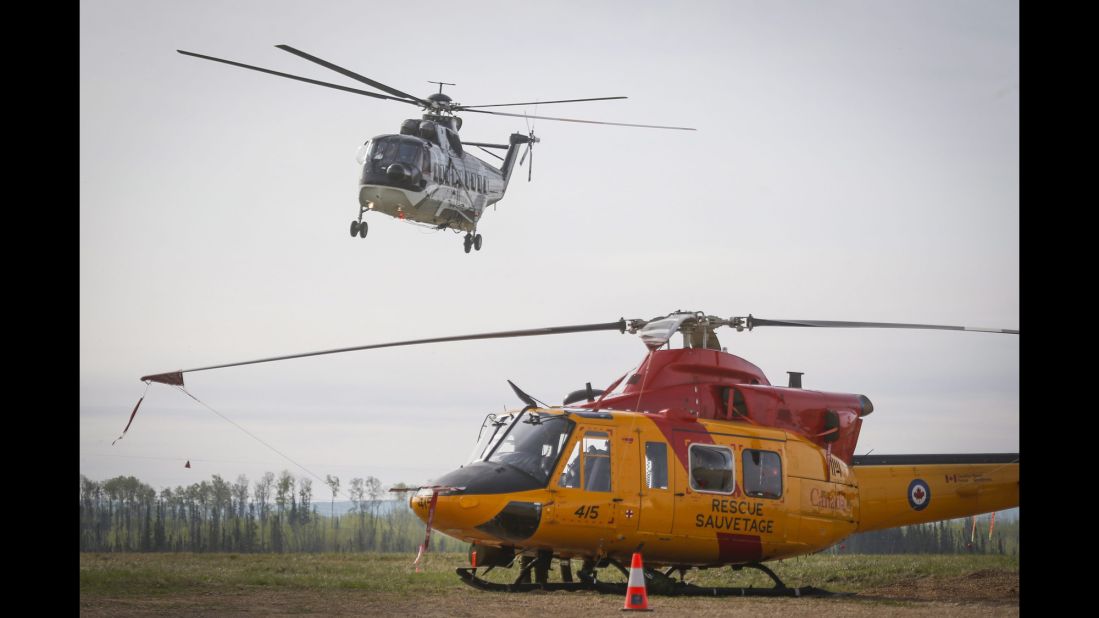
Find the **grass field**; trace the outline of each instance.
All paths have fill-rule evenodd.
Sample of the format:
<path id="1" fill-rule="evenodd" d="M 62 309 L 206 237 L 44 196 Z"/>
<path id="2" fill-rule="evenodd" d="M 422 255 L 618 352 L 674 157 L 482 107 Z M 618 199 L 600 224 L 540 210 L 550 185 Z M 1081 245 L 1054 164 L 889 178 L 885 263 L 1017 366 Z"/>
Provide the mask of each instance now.
<path id="1" fill-rule="evenodd" d="M 369 615 L 510 616 L 536 613 L 601 614 L 619 613 L 624 599 L 590 592 L 542 592 L 515 594 L 481 592 L 459 582 L 453 568 L 467 565 L 464 554 L 428 554 L 421 573 L 415 573 L 407 554 L 80 554 L 80 602 L 82 616 L 189 615 Z M 822 612 L 841 612 L 846 615 L 1018 615 L 1019 592 L 1018 561 L 1009 557 L 989 555 L 815 555 L 768 564 L 790 586 L 814 586 L 851 595 L 823 598 L 718 598 L 650 597 L 650 607 L 659 612 L 697 616 L 726 615 L 732 611 L 768 616 L 818 615 Z M 687 579 L 701 585 L 770 587 L 770 580 L 755 572 L 716 569 L 692 572 Z M 502 582 L 514 579 L 517 569 L 496 569 L 488 579 Z M 625 581 L 614 569 L 603 569 L 599 577 L 606 581 Z"/>

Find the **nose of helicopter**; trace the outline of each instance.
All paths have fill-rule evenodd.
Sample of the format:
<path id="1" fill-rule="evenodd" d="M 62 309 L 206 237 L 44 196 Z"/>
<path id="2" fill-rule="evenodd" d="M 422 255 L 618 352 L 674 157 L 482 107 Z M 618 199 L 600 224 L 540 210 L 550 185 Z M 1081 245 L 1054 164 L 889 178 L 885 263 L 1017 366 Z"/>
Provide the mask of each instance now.
<path id="1" fill-rule="evenodd" d="M 419 518 L 434 529 L 455 537 L 464 538 L 480 524 L 492 517 L 495 513 L 489 513 L 494 507 L 495 500 L 483 501 L 484 496 L 464 495 L 461 489 L 446 487 L 424 487 L 410 498 L 410 507 Z"/>
<path id="2" fill-rule="evenodd" d="M 543 497 L 540 491 L 531 491 L 529 475 L 517 474 L 514 479 L 509 471 L 493 465 L 477 463 L 440 477 L 435 485 L 422 488 L 410 498 L 410 507 L 419 518 L 434 529 L 464 541 L 507 541 L 516 542 L 530 537 L 535 533 L 541 522 Z"/>
<path id="3" fill-rule="evenodd" d="M 426 487 L 420 490 L 410 499 L 410 505 L 414 513 L 433 529 L 463 541 L 471 542 L 484 541 L 497 543 L 503 541 L 514 543 L 524 541 L 535 534 L 541 522 L 543 503 L 539 501 L 515 500 L 515 496 L 503 495 L 469 495 L 453 488 Z"/>

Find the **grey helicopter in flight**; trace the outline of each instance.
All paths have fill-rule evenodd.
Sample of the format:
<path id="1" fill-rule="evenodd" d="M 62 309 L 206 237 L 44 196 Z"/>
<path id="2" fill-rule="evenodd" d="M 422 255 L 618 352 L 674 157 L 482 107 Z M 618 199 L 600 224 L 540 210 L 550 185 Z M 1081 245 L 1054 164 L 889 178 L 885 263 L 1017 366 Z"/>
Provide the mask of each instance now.
<path id="1" fill-rule="evenodd" d="M 476 228 L 486 209 L 503 199 L 517 162 L 522 167 L 529 154 L 528 183 L 532 177 L 533 145 L 541 141 L 532 132 L 511 134 L 507 144 L 463 142 L 458 134 L 463 122 L 456 112 L 465 112 L 579 123 L 691 131 L 695 128 L 596 121 L 491 111 L 480 108 L 585 102 L 628 98 L 620 96 L 499 104 L 461 105 L 441 90 L 453 83 L 428 81 L 439 86 L 439 91 L 422 99 L 346 69 L 287 45 L 276 47 L 376 89 L 379 93 L 303 77 L 179 49 L 180 54 L 222 63 L 378 99 L 396 101 L 420 107 L 423 111 L 422 117 L 403 120 L 398 134 L 378 135 L 366 141 L 358 150 L 357 159 L 362 166 L 359 184 L 359 214 L 350 224 L 350 236 L 366 238 L 369 224 L 362 218 L 368 213 L 375 212 L 438 230 L 465 232 L 463 246 L 465 253 L 481 249 L 483 240 Z M 477 147 L 499 160 L 498 166 L 487 163 L 467 152 L 469 146 Z M 503 158 L 487 149 L 506 150 Z"/>

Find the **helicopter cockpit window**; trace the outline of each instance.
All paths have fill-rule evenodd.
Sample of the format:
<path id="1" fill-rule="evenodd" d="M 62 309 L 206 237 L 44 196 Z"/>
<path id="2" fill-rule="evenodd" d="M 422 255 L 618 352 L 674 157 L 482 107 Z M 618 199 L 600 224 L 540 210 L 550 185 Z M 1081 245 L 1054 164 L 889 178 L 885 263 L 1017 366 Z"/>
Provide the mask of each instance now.
<path id="1" fill-rule="evenodd" d="M 369 155 L 370 160 L 376 162 L 390 162 L 395 159 L 398 149 L 398 142 L 394 140 L 378 140 L 374 142 Z"/>
<path id="2" fill-rule="evenodd" d="M 610 449 L 609 433 L 604 432 L 588 431 L 582 439 L 576 442 L 567 463 L 563 469 L 558 482 L 559 487 L 574 488 L 582 488 L 588 491 L 610 492 L 611 488 Z"/>
<path id="3" fill-rule="evenodd" d="M 744 489 L 747 496 L 759 497 L 776 499 L 781 497 L 782 489 L 781 458 L 777 452 L 749 449 L 745 449 L 742 456 L 743 478 Z"/>
<path id="4" fill-rule="evenodd" d="M 488 461 L 512 466 L 528 474 L 543 484 L 547 483 L 575 423 L 561 415 L 541 415 L 524 410 L 516 419 L 503 437 L 491 451 Z"/>
<path id="5" fill-rule="evenodd" d="M 369 153 L 372 145 L 372 140 L 368 140 L 358 148 L 356 155 L 356 161 L 361 165 L 365 164 L 365 163 L 369 157 Z"/>
<path id="6" fill-rule="evenodd" d="M 729 494 L 733 492 L 735 486 L 733 464 L 733 454 L 730 448 L 722 446 L 695 444 L 690 444 L 689 451 L 690 483 L 692 489 L 702 492 Z"/>
<path id="7" fill-rule="evenodd" d="M 395 138 L 386 138 L 373 140 L 368 148 L 366 156 L 372 163 L 383 168 L 393 163 L 398 162 L 420 168 L 423 149 L 422 142 Z"/>
<path id="8" fill-rule="evenodd" d="M 450 150 L 459 155 L 463 154 L 461 142 L 457 135 L 447 130 L 446 134 L 447 138 L 450 148 Z"/>
<path id="9" fill-rule="evenodd" d="M 397 161 L 417 167 L 421 167 L 421 161 L 422 147 L 419 142 L 409 142 L 401 142 L 397 154 Z"/>
<path id="10" fill-rule="evenodd" d="M 498 416 L 490 413 L 486 417 L 482 425 L 477 442 L 467 462 L 472 463 L 478 461 L 482 461 L 504 434 L 508 425 L 515 420 L 515 416 L 509 415 Z"/>
<path id="11" fill-rule="evenodd" d="M 645 471 L 646 487 L 652 489 L 668 489 L 668 471 L 667 444 L 662 442 L 646 442 L 645 447 Z"/>

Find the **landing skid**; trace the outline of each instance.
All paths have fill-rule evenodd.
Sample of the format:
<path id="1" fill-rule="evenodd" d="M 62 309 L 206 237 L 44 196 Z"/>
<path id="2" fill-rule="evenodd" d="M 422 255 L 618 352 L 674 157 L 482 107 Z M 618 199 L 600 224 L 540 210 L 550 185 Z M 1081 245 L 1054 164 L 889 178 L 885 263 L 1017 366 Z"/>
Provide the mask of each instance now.
<path id="1" fill-rule="evenodd" d="M 802 587 L 788 587 L 766 566 L 757 563 L 732 567 L 735 572 L 745 567 L 759 569 L 768 575 L 775 583 L 773 588 L 705 587 L 674 580 L 670 575 L 677 569 L 672 568 L 664 573 L 648 568 L 644 570 L 647 593 L 651 595 L 680 596 L 756 596 L 779 597 L 826 596 L 837 594 L 826 590 L 810 586 Z M 475 567 L 456 568 L 456 572 L 464 583 L 481 590 L 496 592 L 529 592 L 538 590 L 547 591 L 594 591 L 606 594 L 625 595 L 626 583 L 615 583 L 599 582 L 594 572 L 582 581 L 571 581 L 571 574 L 566 563 L 562 563 L 562 576 L 567 581 L 530 583 L 530 571 L 537 561 L 531 561 L 523 567 L 515 581 L 511 584 L 490 582 L 477 576 Z M 616 561 L 608 561 L 628 578 L 628 570 Z M 494 567 L 487 567 L 482 574 L 487 574 Z M 678 569 L 682 575 L 686 569 Z"/>

